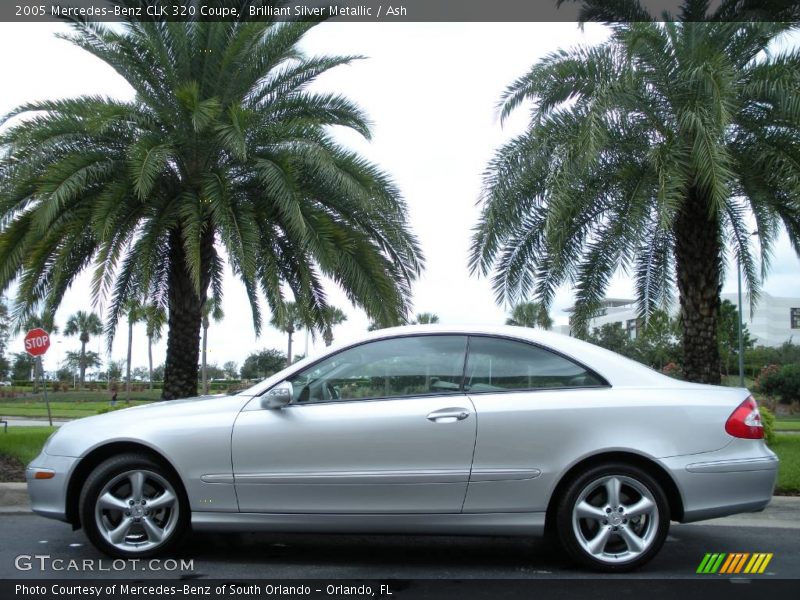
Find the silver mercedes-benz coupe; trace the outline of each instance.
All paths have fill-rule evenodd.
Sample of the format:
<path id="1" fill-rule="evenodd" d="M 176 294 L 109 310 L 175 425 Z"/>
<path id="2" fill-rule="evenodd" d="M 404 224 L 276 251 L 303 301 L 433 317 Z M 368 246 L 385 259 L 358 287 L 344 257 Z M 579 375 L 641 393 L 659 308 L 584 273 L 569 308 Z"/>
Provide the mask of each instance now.
<path id="1" fill-rule="evenodd" d="M 763 509 L 770 501 L 779 461 L 765 445 L 758 407 L 746 389 L 692 384 L 669 378 L 623 357 L 573 338 L 525 328 L 472 329 L 422 326 L 381 330 L 299 362 L 239 394 L 155 403 L 67 423 L 56 432 L 26 470 L 33 511 L 83 528 L 93 544 L 110 556 L 143 557 L 169 551 L 187 531 L 352 532 L 529 536 L 551 532 L 572 558 L 596 570 L 623 571 L 641 566 L 660 551 L 671 521 L 686 522 Z"/>

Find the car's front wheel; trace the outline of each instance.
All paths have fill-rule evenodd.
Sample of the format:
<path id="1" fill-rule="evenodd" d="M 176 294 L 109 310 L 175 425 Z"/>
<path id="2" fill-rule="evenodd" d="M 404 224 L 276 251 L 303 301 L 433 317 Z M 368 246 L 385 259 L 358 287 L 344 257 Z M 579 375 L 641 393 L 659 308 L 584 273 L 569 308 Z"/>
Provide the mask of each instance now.
<path id="1" fill-rule="evenodd" d="M 622 463 L 601 465 L 586 470 L 571 480 L 561 498 L 557 513 L 557 530 L 562 546 L 577 561 L 596 570 L 608 572 L 630 571 L 641 566 L 653 558 L 661 548 L 668 532 L 670 519 L 668 502 L 662 488 L 654 478 L 640 468 Z"/>
<path id="2" fill-rule="evenodd" d="M 127 558 L 152 556 L 163 553 L 174 547 L 188 527 L 189 510 L 173 474 L 160 463 L 145 455 L 127 454 L 110 458 L 97 466 L 87 479 L 82 490 L 80 501 L 81 522 L 89 539 L 98 549 L 111 556 Z"/>

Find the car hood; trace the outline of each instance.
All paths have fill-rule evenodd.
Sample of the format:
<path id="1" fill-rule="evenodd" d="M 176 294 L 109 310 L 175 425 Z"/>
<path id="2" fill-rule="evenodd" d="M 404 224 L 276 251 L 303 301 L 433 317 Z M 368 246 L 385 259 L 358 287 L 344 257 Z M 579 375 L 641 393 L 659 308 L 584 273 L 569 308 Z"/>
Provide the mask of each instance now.
<path id="1" fill-rule="evenodd" d="M 214 395 L 167 401 L 159 401 L 149 404 L 122 409 L 99 415 L 78 419 L 65 424 L 50 438 L 44 450 L 47 454 L 73 457 L 82 456 L 101 443 L 112 441 L 133 441 L 147 444 L 165 432 L 186 428 L 187 424 L 199 418 L 206 419 L 211 418 L 222 426 L 231 425 L 239 411 L 252 398 L 233 395 Z"/>

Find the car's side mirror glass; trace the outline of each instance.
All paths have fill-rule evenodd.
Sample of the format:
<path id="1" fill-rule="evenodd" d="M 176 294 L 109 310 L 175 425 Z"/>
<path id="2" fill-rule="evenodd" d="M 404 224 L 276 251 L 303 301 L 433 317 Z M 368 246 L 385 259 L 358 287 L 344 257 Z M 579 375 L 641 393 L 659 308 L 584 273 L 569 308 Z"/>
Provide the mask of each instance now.
<path id="1" fill-rule="evenodd" d="M 289 404 L 293 398 L 293 387 L 290 381 L 283 381 L 268 391 L 262 396 L 261 405 L 263 409 L 279 409 Z"/>

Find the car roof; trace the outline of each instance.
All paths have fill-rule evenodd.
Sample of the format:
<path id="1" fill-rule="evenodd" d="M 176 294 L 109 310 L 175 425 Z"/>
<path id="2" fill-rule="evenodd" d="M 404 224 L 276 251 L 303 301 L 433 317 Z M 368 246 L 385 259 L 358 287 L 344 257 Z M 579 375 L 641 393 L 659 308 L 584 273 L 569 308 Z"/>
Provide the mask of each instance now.
<path id="1" fill-rule="evenodd" d="M 566 356 L 597 372 L 613 385 L 637 386 L 642 385 L 679 386 L 685 383 L 668 377 L 640 363 L 608 350 L 574 337 L 538 328 L 523 327 L 503 325 L 497 326 L 476 326 L 431 324 L 433 325 L 411 325 L 387 328 L 373 331 L 343 343 L 342 348 L 367 341 L 402 336 L 420 334 L 449 334 L 491 336 L 508 338 L 531 342 Z"/>
<path id="2" fill-rule="evenodd" d="M 240 393 L 244 395 L 258 395 L 293 374 L 329 355 L 371 341 L 413 335 L 425 335 L 444 334 L 489 336 L 516 339 L 539 345 L 563 355 L 593 370 L 613 386 L 677 388 L 695 385 L 668 377 L 641 364 L 605 349 L 573 337 L 536 328 L 508 326 L 475 326 L 434 324 L 430 325 L 411 325 L 381 329 L 339 341 L 321 352 L 308 356 Z"/>

